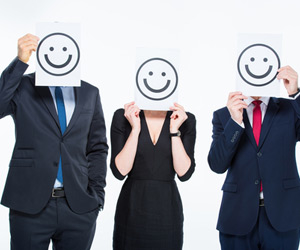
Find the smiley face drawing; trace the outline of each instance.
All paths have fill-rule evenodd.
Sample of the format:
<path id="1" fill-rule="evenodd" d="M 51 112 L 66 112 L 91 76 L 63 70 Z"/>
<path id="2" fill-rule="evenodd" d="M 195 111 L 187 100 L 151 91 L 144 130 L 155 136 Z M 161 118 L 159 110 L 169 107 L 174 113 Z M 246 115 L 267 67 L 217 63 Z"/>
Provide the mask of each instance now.
<path id="1" fill-rule="evenodd" d="M 171 63 L 164 59 L 160 58 L 152 58 L 147 60 L 138 68 L 136 76 L 136 84 L 139 91 L 143 96 L 151 100 L 158 101 L 166 99 L 172 95 L 175 91 L 177 87 L 178 83 L 178 76 L 177 72 L 175 68 Z"/>
<path id="2" fill-rule="evenodd" d="M 77 66 L 79 62 L 80 58 L 80 52 L 79 47 L 75 40 L 70 36 L 66 34 L 62 33 L 53 33 L 44 37 L 40 42 L 37 49 L 37 60 L 40 67 L 46 72 L 51 75 L 56 76 L 63 76 L 68 74 L 74 70 Z"/>
<path id="3" fill-rule="evenodd" d="M 265 44 L 252 44 L 243 50 L 239 56 L 237 64 L 238 72 L 242 79 L 248 84 L 253 86 L 258 87 L 264 86 L 269 84 L 274 81 L 277 75 L 277 71 L 280 67 L 280 60 L 278 55 L 274 49 L 269 46 Z"/>

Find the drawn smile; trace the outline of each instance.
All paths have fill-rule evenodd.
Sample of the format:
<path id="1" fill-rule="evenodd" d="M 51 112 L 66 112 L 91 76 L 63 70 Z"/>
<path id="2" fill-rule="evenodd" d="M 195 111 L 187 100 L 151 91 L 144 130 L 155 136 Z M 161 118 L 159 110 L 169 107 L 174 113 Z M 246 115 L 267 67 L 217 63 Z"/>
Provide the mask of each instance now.
<path id="1" fill-rule="evenodd" d="M 47 63 L 54 68 L 63 68 L 67 66 L 71 61 L 72 59 L 72 55 L 69 55 L 69 56 L 66 62 L 62 64 L 58 65 L 57 64 L 53 64 L 50 60 L 48 56 L 48 54 L 45 54 L 44 56 Z"/>
<path id="2" fill-rule="evenodd" d="M 266 77 L 271 73 L 273 66 L 270 65 L 268 70 L 265 74 L 261 75 L 256 75 L 251 72 L 248 65 L 245 65 L 246 72 L 252 77 L 256 79 L 261 79 Z"/>
<path id="3" fill-rule="evenodd" d="M 151 88 L 147 82 L 147 79 L 144 78 L 143 80 L 146 88 L 150 91 L 155 93 L 159 93 L 165 91 L 167 89 L 168 89 L 169 86 L 171 81 L 169 79 L 166 84 L 163 88 L 157 89 Z"/>

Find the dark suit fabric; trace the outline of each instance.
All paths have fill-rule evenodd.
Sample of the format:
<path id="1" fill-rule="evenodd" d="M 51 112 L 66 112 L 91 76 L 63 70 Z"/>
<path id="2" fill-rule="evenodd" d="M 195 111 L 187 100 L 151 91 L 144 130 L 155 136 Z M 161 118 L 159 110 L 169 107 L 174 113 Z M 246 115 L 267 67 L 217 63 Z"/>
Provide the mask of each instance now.
<path id="1" fill-rule="evenodd" d="M 260 137 L 259 146 L 257 146 L 253 135 L 252 128 L 248 120 L 246 111 L 244 111 L 244 118 L 245 130 L 230 118 L 230 114 L 227 108 L 223 108 L 214 112 L 213 119 L 213 140 L 208 157 L 208 161 L 211 169 L 217 173 L 223 173 L 227 171 L 227 175 L 223 187 L 223 197 L 220 210 L 217 228 L 221 233 L 236 235 L 245 235 L 251 232 L 257 221 L 259 210 L 259 205 L 260 181 L 262 181 L 266 214 L 273 228 L 279 232 L 284 232 L 300 228 L 300 182 L 295 157 L 295 149 L 296 143 L 300 138 L 300 96 L 295 100 L 270 98 L 267 110 L 262 125 Z"/>
<path id="2" fill-rule="evenodd" d="M 10 216 L 11 250 L 49 250 L 50 238 L 52 241 L 53 250 L 89 250 L 92 244 L 96 227 L 96 219 L 100 210 L 98 209 L 82 214 L 74 213 L 70 208 L 65 198 L 51 198 L 45 208 L 40 213 L 32 215 L 10 209 Z"/>
<path id="3" fill-rule="evenodd" d="M 62 157 L 62 167 L 66 199 L 72 211 L 79 214 L 94 210 L 104 205 L 104 192 L 106 172 L 106 162 L 108 147 L 106 141 L 106 135 L 104 119 L 98 89 L 82 80 L 81 87 L 74 87 L 76 104 L 74 112 L 65 133 L 61 134 L 58 118 L 52 97 L 48 87 L 35 87 L 35 74 L 23 75 L 28 66 L 16 58 L 3 72 L 0 81 L 0 118 L 11 115 L 15 123 L 16 139 L 9 170 L 2 198 L 2 204 L 14 210 L 29 214 L 39 214 L 49 201 L 57 173 L 59 158 Z"/>
<path id="4" fill-rule="evenodd" d="M 299 242 L 299 229 L 290 230 L 285 232 L 279 232 L 274 229 L 271 224 L 266 214 L 265 207 L 261 206 L 259 209 L 258 220 L 252 231 L 246 235 L 242 235 L 238 236 L 229 234 L 224 234 L 220 231 L 220 241 L 222 250 L 298 250 Z"/>

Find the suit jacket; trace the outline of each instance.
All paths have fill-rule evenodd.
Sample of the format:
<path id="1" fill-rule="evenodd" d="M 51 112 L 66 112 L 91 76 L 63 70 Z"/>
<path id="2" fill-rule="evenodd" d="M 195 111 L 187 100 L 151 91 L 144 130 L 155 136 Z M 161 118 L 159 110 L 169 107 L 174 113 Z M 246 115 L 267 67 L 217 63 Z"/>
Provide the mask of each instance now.
<path id="1" fill-rule="evenodd" d="M 300 228 L 300 182 L 295 157 L 295 149 L 296 143 L 300 138 L 300 97 L 294 100 L 270 98 L 266 113 L 263 122 L 260 135 L 259 146 L 256 144 L 246 111 L 244 111 L 243 118 L 245 130 L 231 119 L 229 111 L 226 107 L 214 112 L 213 119 L 213 139 L 208 157 L 208 161 L 211 169 L 217 173 L 223 173 L 227 171 L 227 175 L 223 187 L 223 197 L 218 220 L 217 229 L 223 233 L 237 235 L 244 235 L 250 232 L 253 228 L 257 221 L 259 206 L 260 180 L 262 181 L 266 213 L 273 227 L 278 231 L 287 231 L 293 229 Z"/>
<path id="2" fill-rule="evenodd" d="M 71 209 L 77 213 L 85 213 L 104 205 L 104 192 L 106 172 L 106 161 L 108 148 L 106 140 L 106 133 L 103 113 L 100 101 L 99 92 L 97 88 L 83 81 L 81 83 L 81 87 L 74 87 L 76 104 L 74 112 L 66 130 L 62 136 L 61 132 L 58 117 L 50 91 L 48 87 L 35 87 L 35 74 L 23 75 L 28 65 L 22 62 L 16 58 L 3 72 L 0 81 L 0 118 L 11 115 L 15 123 L 15 129 L 16 141 L 11 160 L 8 174 L 1 202 L 4 205 L 12 209 L 31 214 L 35 214 L 41 211 L 50 199 L 58 168 L 59 158 L 62 157 L 62 166 L 65 195 Z"/>

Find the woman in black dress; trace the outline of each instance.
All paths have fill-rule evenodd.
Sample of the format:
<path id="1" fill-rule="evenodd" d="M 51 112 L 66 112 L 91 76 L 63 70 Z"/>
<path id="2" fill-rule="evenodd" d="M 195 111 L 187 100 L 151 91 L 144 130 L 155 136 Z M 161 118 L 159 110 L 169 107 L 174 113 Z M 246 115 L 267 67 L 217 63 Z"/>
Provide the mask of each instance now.
<path id="1" fill-rule="evenodd" d="M 170 111 L 139 111 L 141 110 L 132 102 L 125 105 L 125 109 L 120 109 L 115 112 L 111 127 L 111 142 L 112 146 L 111 169 L 116 178 L 121 180 L 128 176 L 121 190 L 116 209 L 113 242 L 113 250 L 181 250 L 183 243 L 183 213 L 181 200 L 174 177 L 176 173 L 181 182 L 188 180 L 194 172 L 195 165 L 194 156 L 194 149 L 196 134 L 196 121 L 193 114 L 185 112 L 182 106 L 175 103 Z"/>

